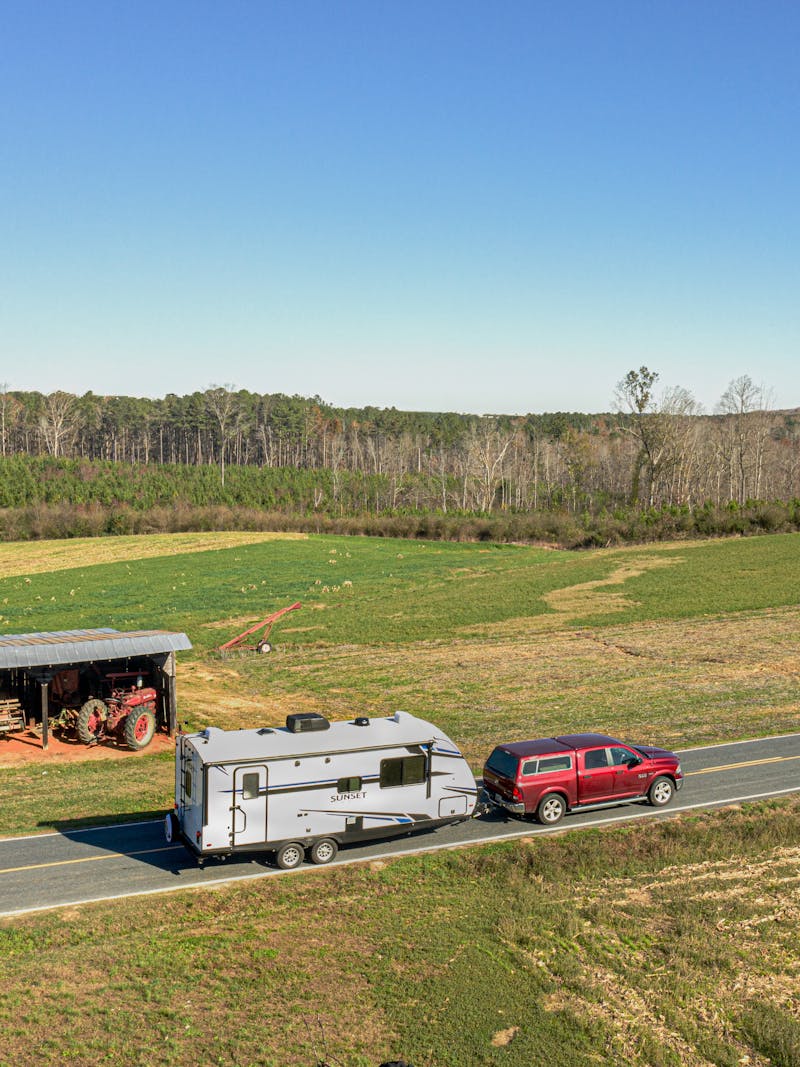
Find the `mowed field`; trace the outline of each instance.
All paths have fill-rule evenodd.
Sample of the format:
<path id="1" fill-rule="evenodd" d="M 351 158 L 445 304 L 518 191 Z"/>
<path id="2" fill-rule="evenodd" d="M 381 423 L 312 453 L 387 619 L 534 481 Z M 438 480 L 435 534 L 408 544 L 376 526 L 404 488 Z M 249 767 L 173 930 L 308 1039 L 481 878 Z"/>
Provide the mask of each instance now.
<path id="1" fill-rule="evenodd" d="M 62 911 L 0 924 L 1 1024 L 12 1044 L 0 1043 L 0 1062 L 314 1064 L 318 1061 L 364 1067 L 401 1054 L 417 1066 L 489 1064 L 800 1064 L 800 870 L 800 807 L 791 800 L 621 830 L 593 831 L 229 887 Z M 276 725 L 291 711 L 314 710 L 335 718 L 406 710 L 437 722 L 459 743 L 477 772 L 496 741 L 589 729 L 677 747 L 800 730 L 800 537 L 794 535 L 570 553 L 520 546 L 465 545 L 354 538 L 208 534 L 0 546 L 0 632 L 99 627 L 184 629 L 195 648 L 179 656 L 180 717 L 191 727 Z M 171 804 L 172 762 L 169 750 L 106 760 L 95 751 L 25 763 L 0 742 L 0 819 L 4 835 L 160 814 Z M 273 655 L 219 655 L 217 645 L 294 600 L 304 605 L 275 626 Z"/>

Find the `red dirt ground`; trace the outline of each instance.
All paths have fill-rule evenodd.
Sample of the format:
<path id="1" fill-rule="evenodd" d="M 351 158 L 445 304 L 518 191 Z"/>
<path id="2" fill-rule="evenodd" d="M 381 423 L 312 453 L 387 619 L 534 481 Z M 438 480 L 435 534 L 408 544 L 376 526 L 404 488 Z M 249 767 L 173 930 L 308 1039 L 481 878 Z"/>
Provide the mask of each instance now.
<path id="1" fill-rule="evenodd" d="M 33 762 L 55 761 L 61 763 L 69 761 L 125 758 L 133 758 L 145 754 L 150 754 L 174 748 L 174 739 L 161 732 L 157 732 L 150 744 L 140 753 L 116 744 L 112 741 L 91 746 L 87 746 L 75 741 L 65 741 L 50 734 L 47 750 L 43 749 L 41 734 L 27 730 L 0 738 L 0 766 L 18 765 Z"/>

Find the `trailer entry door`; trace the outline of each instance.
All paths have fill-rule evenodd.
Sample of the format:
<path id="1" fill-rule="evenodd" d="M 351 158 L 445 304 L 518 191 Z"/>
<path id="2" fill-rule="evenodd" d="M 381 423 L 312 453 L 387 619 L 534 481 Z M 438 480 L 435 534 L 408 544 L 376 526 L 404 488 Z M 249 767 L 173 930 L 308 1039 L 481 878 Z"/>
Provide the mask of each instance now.
<path id="1" fill-rule="evenodd" d="M 265 842 L 267 838 L 267 766 L 244 765 L 234 768 L 233 785 L 233 795 L 231 807 L 231 842 L 234 847 Z"/>

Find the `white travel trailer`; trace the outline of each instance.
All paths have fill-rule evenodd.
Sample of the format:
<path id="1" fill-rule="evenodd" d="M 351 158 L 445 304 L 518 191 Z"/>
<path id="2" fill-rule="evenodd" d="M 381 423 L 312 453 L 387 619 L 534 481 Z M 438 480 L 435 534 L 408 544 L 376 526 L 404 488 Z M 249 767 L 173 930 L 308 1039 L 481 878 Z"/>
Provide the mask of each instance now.
<path id="1" fill-rule="evenodd" d="M 464 821 L 474 813 L 477 797 L 476 781 L 458 747 L 433 724 L 399 711 L 390 717 L 331 722 L 313 713 L 288 715 L 286 727 L 228 731 L 213 727 L 195 733 L 176 736 L 175 808 L 165 819 L 167 841 L 181 839 L 200 859 L 246 851 L 274 851 L 279 867 L 293 869 L 308 855 L 314 863 L 330 863 L 341 844 L 385 837 Z"/>

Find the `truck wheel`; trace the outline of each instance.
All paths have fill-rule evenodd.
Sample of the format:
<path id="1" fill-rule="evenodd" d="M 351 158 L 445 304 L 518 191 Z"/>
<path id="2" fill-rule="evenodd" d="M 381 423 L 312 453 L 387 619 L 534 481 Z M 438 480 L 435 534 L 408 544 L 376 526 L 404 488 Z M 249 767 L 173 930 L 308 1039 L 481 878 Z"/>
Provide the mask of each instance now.
<path id="1" fill-rule="evenodd" d="M 326 864 L 331 862 L 335 857 L 338 851 L 338 844 L 332 839 L 321 839 L 313 844 L 310 850 L 309 855 L 312 862 L 316 864 Z"/>
<path id="2" fill-rule="evenodd" d="M 174 812 L 168 812 L 165 817 L 164 828 L 166 843 L 171 844 L 179 838 L 179 824 Z"/>
<path id="3" fill-rule="evenodd" d="M 674 786 L 670 778 L 664 777 L 658 777 L 652 783 L 648 791 L 648 800 L 651 805 L 658 807 L 668 804 L 672 798 L 674 791 Z"/>
<path id="4" fill-rule="evenodd" d="M 288 843 L 283 845 L 277 850 L 275 855 L 277 866 L 282 869 L 287 870 L 295 869 L 300 866 L 304 859 L 305 855 L 303 847 L 296 843 Z"/>
<path id="5" fill-rule="evenodd" d="M 76 726 L 76 733 L 79 740 L 85 744 L 95 743 L 104 732 L 104 725 L 107 714 L 107 710 L 103 701 L 99 699 L 90 699 L 82 706 L 77 715 Z"/>
<path id="6" fill-rule="evenodd" d="M 566 804 L 563 798 L 558 794 L 550 794 L 542 799 L 537 809 L 537 818 L 540 823 L 547 825 L 553 825 L 559 822 L 565 813 L 566 809 Z"/>
<path id="7" fill-rule="evenodd" d="M 133 711 L 125 718 L 123 730 L 125 743 L 133 750 L 140 750 L 145 748 L 153 738 L 155 731 L 155 718 L 152 712 L 147 710 Z"/>

